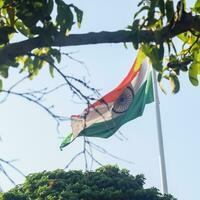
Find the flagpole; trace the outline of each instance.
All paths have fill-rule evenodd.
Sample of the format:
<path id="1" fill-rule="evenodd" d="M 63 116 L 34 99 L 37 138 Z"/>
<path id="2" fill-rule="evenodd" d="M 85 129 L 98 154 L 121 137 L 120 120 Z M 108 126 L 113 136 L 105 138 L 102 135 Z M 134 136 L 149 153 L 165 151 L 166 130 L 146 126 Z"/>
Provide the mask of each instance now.
<path id="1" fill-rule="evenodd" d="M 161 182 L 162 192 L 163 194 L 168 193 L 167 177 L 166 172 L 165 156 L 164 151 L 163 138 L 162 131 L 161 120 L 160 109 L 160 105 L 158 91 L 157 83 L 156 74 L 155 70 L 153 70 L 154 93 L 155 101 L 156 111 L 157 129 L 158 136 L 159 152 L 160 169 L 161 171 Z"/>

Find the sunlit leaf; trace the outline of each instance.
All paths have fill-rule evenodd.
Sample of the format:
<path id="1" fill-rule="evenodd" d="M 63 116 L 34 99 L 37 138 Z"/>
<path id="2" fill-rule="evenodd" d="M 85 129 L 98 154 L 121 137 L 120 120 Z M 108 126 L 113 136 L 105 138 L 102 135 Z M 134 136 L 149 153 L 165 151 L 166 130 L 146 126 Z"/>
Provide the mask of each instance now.
<path id="1" fill-rule="evenodd" d="M 167 95 L 167 94 L 166 90 L 165 90 L 163 85 L 161 81 L 159 82 L 159 86 L 162 92 L 166 95 Z"/>
<path id="2" fill-rule="evenodd" d="M 157 70 L 157 71 L 161 71 L 163 69 L 162 60 L 159 59 L 159 50 L 156 46 L 152 45 L 153 46 L 147 45 L 143 45 L 142 48 L 143 52 L 150 58 L 153 68 Z"/>
<path id="3" fill-rule="evenodd" d="M 193 44 L 195 42 L 196 38 L 194 35 L 192 35 L 189 31 L 178 35 L 178 38 L 184 42 L 188 44 Z"/>
<path id="4" fill-rule="evenodd" d="M 189 70 L 189 79 L 191 83 L 195 86 L 198 86 L 199 82 L 198 80 L 199 68 L 200 63 L 194 62 L 193 62 L 190 67 Z"/>
<path id="5" fill-rule="evenodd" d="M 200 50 L 198 46 L 196 49 L 193 49 L 194 61 L 195 62 L 199 63 L 200 65 Z"/>
<path id="6" fill-rule="evenodd" d="M 196 13 L 200 13 L 200 0 L 196 0 L 194 7 L 193 6 L 192 11 Z"/>
<path id="7" fill-rule="evenodd" d="M 50 50 L 50 49 L 46 47 L 47 48 L 37 48 L 33 50 L 33 52 L 34 54 L 39 56 L 43 55 L 47 55 Z"/>
<path id="8" fill-rule="evenodd" d="M 172 72 L 169 76 L 169 79 L 172 93 L 176 94 L 180 89 L 180 85 L 178 77 L 173 73 Z"/>
<path id="9" fill-rule="evenodd" d="M 0 0 L 0 8 L 2 8 L 4 4 L 4 0 Z"/>
<path id="10" fill-rule="evenodd" d="M 24 25 L 22 21 L 18 20 L 15 22 L 15 25 L 18 31 L 21 33 L 25 36 L 29 38 L 33 37 L 33 36 L 30 32 L 29 28 Z"/>

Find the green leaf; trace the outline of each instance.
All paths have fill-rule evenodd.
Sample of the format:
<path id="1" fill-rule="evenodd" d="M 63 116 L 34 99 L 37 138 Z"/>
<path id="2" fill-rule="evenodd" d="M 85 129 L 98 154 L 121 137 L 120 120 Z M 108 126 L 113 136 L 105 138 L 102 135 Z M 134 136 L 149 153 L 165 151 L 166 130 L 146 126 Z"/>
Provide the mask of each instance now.
<path id="1" fill-rule="evenodd" d="M 162 44 L 159 45 L 158 54 L 159 60 L 162 61 L 164 56 L 164 45 Z"/>
<path id="2" fill-rule="evenodd" d="M 166 95 L 167 95 L 167 93 L 163 86 L 162 82 L 159 82 L 159 86 L 162 92 Z"/>
<path id="3" fill-rule="evenodd" d="M 137 7 L 141 6 L 145 1 L 146 0 L 141 0 L 137 5 Z"/>
<path id="4" fill-rule="evenodd" d="M 163 17 L 165 14 L 165 4 L 164 0 L 159 0 L 158 2 L 158 6 Z"/>
<path id="5" fill-rule="evenodd" d="M 159 84 L 159 86 L 161 90 L 164 94 L 168 94 L 167 93 L 163 86 L 162 81 L 163 75 L 160 71 L 160 73 L 158 73 L 157 80 Z"/>
<path id="6" fill-rule="evenodd" d="M 187 32 L 185 32 L 180 34 L 179 33 L 178 38 L 184 42 L 187 42 L 187 38 L 188 40 L 187 36 Z"/>
<path id="7" fill-rule="evenodd" d="M 47 5 L 47 10 L 46 10 L 48 15 L 50 15 L 52 13 L 54 5 L 54 1 L 52 0 L 48 0 Z"/>
<path id="8" fill-rule="evenodd" d="M 30 29 L 23 24 L 22 21 L 18 20 L 15 22 L 16 29 L 17 29 L 20 33 L 29 38 L 32 38 L 34 36 L 30 33 Z"/>
<path id="9" fill-rule="evenodd" d="M 54 78 L 54 66 L 50 64 L 49 65 L 49 71 L 52 78 Z"/>
<path id="10" fill-rule="evenodd" d="M 0 78 L 0 93 L 2 91 L 3 87 L 3 82 Z"/>
<path id="11" fill-rule="evenodd" d="M 148 12 L 148 16 L 147 21 L 148 19 L 148 25 L 150 25 L 154 24 L 155 20 L 155 15 L 154 17 L 155 13 L 155 8 L 158 2 L 158 0 L 151 0 L 150 2 L 150 6 Z"/>
<path id="12" fill-rule="evenodd" d="M 157 80 L 159 82 L 161 82 L 162 78 L 162 73 L 158 73 Z"/>
<path id="13" fill-rule="evenodd" d="M 196 0 L 196 2 L 193 8 L 192 7 L 192 11 L 196 13 L 200 13 L 200 0 Z"/>
<path id="14" fill-rule="evenodd" d="M 9 42 L 9 35 L 16 32 L 14 28 L 10 26 L 3 26 L 5 27 L 1 27 L 0 30 L 0 42 L 1 44 L 5 44 Z"/>
<path id="15" fill-rule="evenodd" d="M 23 67 L 20 71 L 20 73 L 27 69 L 29 70 L 27 71 L 31 74 L 32 74 L 34 66 L 33 65 L 33 61 L 31 57 L 26 57 L 24 63 Z"/>
<path id="16" fill-rule="evenodd" d="M 52 47 L 49 51 L 49 55 L 50 54 L 54 57 L 55 57 L 58 63 L 60 63 L 61 59 L 61 54 L 59 50 L 58 49 L 54 49 Z"/>
<path id="17" fill-rule="evenodd" d="M 33 67 L 32 72 L 35 76 L 38 75 L 39 71 L 42 67 L 43 65 L 43 61 L 37 57 L 35 57 L 33 61 Z"/>
<path id="18" fill-rule="evenodd" d="M 199 82 L 198 80 L 199 68 L 200 63 L 194 62 L 193 62 L 190 67 L 189 70 L 189 79 L 191 83 L 195 86 L 198 86 Z"/>
<path id="19" fill-rule="evenodd" d="M 169 79 L 172 93 L 176 94 L 180 89 L 180 85 L 178 77 L 173 73 L 172 72 L 169 76 Z"/>
<path id="20" fill-rule="evenodd" d="M 200 50 L 198 46 L 197 48 L 193 49 L 193 52 L 194 62 L 198 62 L 196 63 L 200 64 Z"/>
<path id="21" fill-rule="evenodd" d="M 74 10 L 75 11 L 77 20 L 78 28 L 82 27 L 81 26 L 82 21 L 83 17 L 83 11 L 78 8 L 75 6 L 73 6 Z"/>
<path id="22" fill-rule="evenodd" d="M 0 0 L 0 8 L 2 8 L 4 4 L 4 0 Z"/>
<path id="23" fill-rule="evenodd" d="M 184 10 L 186 10 L 186 0 L 181 0 L 184 7 Z"/>
<path id="24" fill-rule="evenodd" d="M 176 12 L 177 14 L 176 18 L 178 18 L 175 20 L 180 21 L 183 15 L 185 8 L 185 6 L 183 0 L 180 0 L 177 4 L 176 8 L 177 10 Z"/>
<path id="25" fill-rule="evenodd" d="M 132 26 L 132 30 L 135 31 L 139 29 L 139 24 L 140 20 L 138 19 L 137 19 L 133 21 Z"/>
<path id="26" fill-rule="evenodd" d="M 57 15 L 56 20 L 57 24 L 60 28 L 60 32 L 63 34 L 66 34 L 66 31 L 70 31 L 74 23 L 73 20 L 73 14 L 71 10 L 69 5 L 65 4 L 62 0 L 58 0 L 56 1 L 57 3 Z"/>
<path id="27" fill-rule="evenodd" d="M 122 43 L 124 44 L 125 49 L 128 49 L 127 43 L 126 42 Z"/>
<path id="28" fill-rule="evenodd" d="M 132 35 L 134 39 L 134 41 L 132 43 L 134 48 L 137 49 L 138 49 L 138 39 L 139 25 L 140 20 L 138 19 L 137 19 L 133 21 L 131 29 L 132 31 Z"/>
<path id="29" fill-rule="evenodd" d="M 5 64 L 1 65 L 0 66 L 0 75 L 4 78 L 8 78 L 8 74 L 9 66 Z"/>
<path id="30" fill-rule="evenodd" d="M 159 49 L 154 45 L 143 45 L 142 48 L 143 52 L 149 57 L 152 63 L 153 68 L 160 72 L 163 69 L 162 60 L 159 59 Z"/>
<path id="31" fill-rule="evenodd" d="M 174 5 L 172 0 L 167 0 L 166 5 L 166 10 L 167 22 L 170 23 L 174 17 Z"/>

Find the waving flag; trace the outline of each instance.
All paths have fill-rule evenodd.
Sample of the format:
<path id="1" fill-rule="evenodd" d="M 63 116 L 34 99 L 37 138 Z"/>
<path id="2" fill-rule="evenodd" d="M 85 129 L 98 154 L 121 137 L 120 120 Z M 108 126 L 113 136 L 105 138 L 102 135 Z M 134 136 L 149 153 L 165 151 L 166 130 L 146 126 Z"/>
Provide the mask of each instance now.
<path id="1" fill-rule="evenodd" d="M 152 80 L 151 73 L 152 70 L 147 58 L 146 58 L 142 51 L 140 51 L 131 69 L 128 74 L 120 84 L 113 90 L 97 101 L 86 109 L 84 111 L 81 115 L 75 115 L 71 116 L 71 121 L 72 133 L 65 138 L 61 145 L 61 149 L 66 146 L 74 140 L 77 136 L 98 137 L 105 138 L 109 137 L 115 133 L 121 126 L 127 122 L 136 118 L 142 115 L 146 104 L 150 103 L 154 101 L 153 92 Z"/>

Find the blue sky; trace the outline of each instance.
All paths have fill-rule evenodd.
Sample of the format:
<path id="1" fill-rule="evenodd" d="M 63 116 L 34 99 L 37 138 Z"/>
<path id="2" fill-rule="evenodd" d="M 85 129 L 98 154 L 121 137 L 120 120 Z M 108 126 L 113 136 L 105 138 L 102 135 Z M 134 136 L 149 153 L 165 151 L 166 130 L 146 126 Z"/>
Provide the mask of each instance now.
<path id="1" fill-rule="evenodd" d="M 0 118 L 1 123 L 0 134 L 2 141 L 0 144 L 0 157 L 6 159 L 20 159 L 14 164 L 26 174 L 47 170 L 51 170 L 64 167 L 75 154 L 82 150 L 83 146 L 83 139 L 79 138 L 73 143 L 61 152 L 59 146 L 61 141 L 60 137 L 71 131 L 70 125 L 69 121 L 62 125 L 60 129 L 60 136 L 56 130 L 56 122 L 45 112 L 32 103 L 19 98 L 10 96 L 6 102 L 0 105 L 0 109 L 1 113 Z M 179 199 L 185 200 L 192 199 L 197 199 L 198 195 L 199 183 L 200 175 L 199 171 L 200 165 L 199 154 L 200 150 L 199 117 L 200 88 L 191 86 L 186 73 L 181 75 L 181 90 L 176 96 L 169 93 L 166 95 L 159 91 L 164 142 L 169 192 Z M 146 187 L 150 187 L 154 186 L 160 188 L 160 173 L 158 155 L 159 155 L 158 148 L 156 124 L 155 111 L 155 105 L 152 103 L 146 107 L 145 111 L 143 116 L 124 125 L 120 130 L 128 140 L 121 141 L 114 136 L 108 139 L 92 139 L 92 141 L 101 146 L 111 153 L 117 156 L 133 162 L 133 164 L 126 163 L 94 151 L 95 158 L 104 164 L 117 164 L 122 168 L 128 168 L 133 175 L 143 173 L 146 178 Z M 91 85 L 100 89 L 102 95 L 113 89 L 124 77 L 130 68 L 137 53 L 130 44 L 126 50 L 122 44 L 103 44 L 91 46 L 73 47 L 62 48 L 66 52 L 75 52 L 74 57 L 81 60 L 85 63 L 86 67 L 65 57 L 61 64 L 66 73 L 89 80 Z M 84 18 L 81 30 L 74 28 L 73 33 L 81 33 L 106 30 L 111 31 L 123 29 L 132 22 L 133 16 L 137 10 L 135 1 L 128 0 L 124 1 L 104 1 L 90 0 L 80 1 L 77 0 L 72 2 L 84 11 Z M 85 108 L 85 104 L 77 104 L 69 89 L 64 88 L 47 97 L 45 103 L 49 104 L 55 104 L 55 108 L 58 113 L 68 116 L 80 113 Z M 47 67 L 45 67 L 34 81 L 27 81 L 19 86 L 18 90 L 23 90 L 48 87 L 51 88 L 62 82 L 57 74 L 53 80 L 49 75 Z M 5 88 L 21 78 L 16 69 L 10 72 L 10 79 L 5 82 Z M 84 169 L 84 159 L 81 157 L 74 161 L 70 167 L 72 169 Z M 1 173 L 0 176 L 0 185 L 5 191 L 12 186 Z M 23 181 L 22 177 L 18 175 L 12 169 L 8 168 L 7 169 L 11 176 L 19 183 Z M 164 86 L 169 89 L 167 81 Z M 192 1 L 188 1 L 191 5 Z"/>

